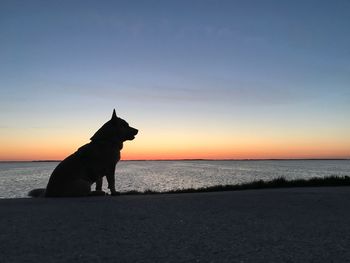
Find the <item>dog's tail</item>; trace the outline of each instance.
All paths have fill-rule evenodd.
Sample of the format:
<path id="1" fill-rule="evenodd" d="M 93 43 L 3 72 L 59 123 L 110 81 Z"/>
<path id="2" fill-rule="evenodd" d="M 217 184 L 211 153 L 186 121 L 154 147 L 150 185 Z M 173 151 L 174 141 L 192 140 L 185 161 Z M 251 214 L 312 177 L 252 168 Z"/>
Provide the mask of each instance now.
<path id="1" fill-rule="evenodd" d="M 37 188 L 39 189 L 34 189 L 29 192 L 28 195 L 28 196 L 35 197 L 44 197 L 45 193 L 45 188 Z"/>

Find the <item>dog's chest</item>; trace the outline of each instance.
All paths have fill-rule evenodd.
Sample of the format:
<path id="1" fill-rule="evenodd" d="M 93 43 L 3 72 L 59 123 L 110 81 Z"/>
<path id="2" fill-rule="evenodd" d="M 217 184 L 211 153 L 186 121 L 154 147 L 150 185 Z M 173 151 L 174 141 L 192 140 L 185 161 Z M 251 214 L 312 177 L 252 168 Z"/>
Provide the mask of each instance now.
<path id="1" fill-rule="evenodd" d="M 92 143 L 85 145 L 78 150 L 77 154 L 81 157 L 85 159 L 86 159 L 86 161 L 92 165 L 104 166 L 114 164 L 120 160 L 120 149 L 107 144 L 90 144 Z"/>
<path id="2" fill-rule="evenodd" d="M 95 155 L 96 157 L 96 161 L 100 162 L 103 164 L 114 164 L 120 160 L 120 153 L 119 149 L 114 148 L 109 146 L 110 147 L 100 147 Z"/>

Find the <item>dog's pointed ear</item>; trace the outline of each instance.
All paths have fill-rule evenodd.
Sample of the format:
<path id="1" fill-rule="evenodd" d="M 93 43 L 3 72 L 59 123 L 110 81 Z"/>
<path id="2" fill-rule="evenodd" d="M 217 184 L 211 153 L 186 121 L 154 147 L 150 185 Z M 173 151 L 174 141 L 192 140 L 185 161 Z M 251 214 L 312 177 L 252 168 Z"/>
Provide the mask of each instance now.
<path id="1" fill-rule="evenodd" d="M 110 119 L 114 119 L 117 118 L 116 112 L 114 108 L 112 115 L 112 118 Z"/>

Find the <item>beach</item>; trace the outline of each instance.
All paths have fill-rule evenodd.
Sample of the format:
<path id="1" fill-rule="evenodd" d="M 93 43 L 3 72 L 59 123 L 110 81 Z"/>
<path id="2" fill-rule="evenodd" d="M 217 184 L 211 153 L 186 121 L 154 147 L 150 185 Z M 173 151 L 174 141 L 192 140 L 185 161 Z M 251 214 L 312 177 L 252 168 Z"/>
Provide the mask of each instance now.
<path id="1" fill-rule="evenodd" d="M 268 189 L 225 192 L 179 194 L 111 196 L 83 198 L 24 198 L 0 200 L 0 262 L 230 262 L 347 262 L 350 258 L 350 187 L 316 187 L 309 188 Z"/>

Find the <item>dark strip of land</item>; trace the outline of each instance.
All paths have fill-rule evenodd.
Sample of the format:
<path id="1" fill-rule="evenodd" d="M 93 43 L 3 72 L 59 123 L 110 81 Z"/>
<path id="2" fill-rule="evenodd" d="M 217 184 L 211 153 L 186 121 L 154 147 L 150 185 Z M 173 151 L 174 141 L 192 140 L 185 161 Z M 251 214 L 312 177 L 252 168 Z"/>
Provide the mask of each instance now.
<path id="1" fill-rule="evenodd" d="M 248 190 L 255 189 L 278 188 L 305 187 L 314 187 L 337 186 L 350 186 L 350 176 L 330 176 L 328 177 L 315 177 L 308 179 L 300 179 L 288 180 L 282 177 L 278 178 L 268 181 L 259 180 L 248 183 L 229 185 L 218 185 L 206 187 L 198 188 L 193 188 L 179 189 L 167 191 L 159 192 L 160 191 L 147 190 L 144 192 L 135 191 L 121 192 L 122 195 L 152 194 L 162 194 L 185 193 L 214 192 L 221 191 L 227 191 Z"/>

